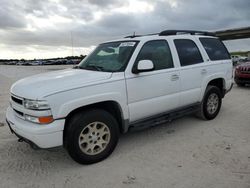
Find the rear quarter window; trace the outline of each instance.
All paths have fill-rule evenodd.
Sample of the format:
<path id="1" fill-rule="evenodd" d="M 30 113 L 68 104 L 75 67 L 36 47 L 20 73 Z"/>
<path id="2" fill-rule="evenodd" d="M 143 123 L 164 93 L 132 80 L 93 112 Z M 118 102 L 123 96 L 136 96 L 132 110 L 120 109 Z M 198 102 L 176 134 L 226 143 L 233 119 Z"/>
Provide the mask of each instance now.
<path id="1" fill-rule="evenodd" d="M 206 51 L 211 61 L 212 60 L 225 60 L 230 59 L 230 56 L 225 46 L 220 40 L 213 38 L 201 38 L 199 39 L 201 43 Z"/>

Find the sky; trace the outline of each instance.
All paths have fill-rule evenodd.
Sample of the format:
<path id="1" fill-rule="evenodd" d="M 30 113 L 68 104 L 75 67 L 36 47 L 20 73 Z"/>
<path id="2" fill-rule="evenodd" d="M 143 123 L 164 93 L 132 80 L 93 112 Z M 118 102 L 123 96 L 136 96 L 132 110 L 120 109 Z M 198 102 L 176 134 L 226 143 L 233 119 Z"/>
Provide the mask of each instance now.
<path id="1" fill-rule="evenodd" d="M 100 43 L 109 40 L 120 38 L 134 33 L 139 34 L 156 33 L 168 29 L 192 29 L 213 31 L 233 28 L 250 26 L 250 0 L 149 0 L 0 0 L 0 59 L 19 58 L 32 59 L 62 57 L 73 55 L 86 55 Z M 250 50 L 250 39 L 243 39 L 225 42 L 229 51 Z"/>

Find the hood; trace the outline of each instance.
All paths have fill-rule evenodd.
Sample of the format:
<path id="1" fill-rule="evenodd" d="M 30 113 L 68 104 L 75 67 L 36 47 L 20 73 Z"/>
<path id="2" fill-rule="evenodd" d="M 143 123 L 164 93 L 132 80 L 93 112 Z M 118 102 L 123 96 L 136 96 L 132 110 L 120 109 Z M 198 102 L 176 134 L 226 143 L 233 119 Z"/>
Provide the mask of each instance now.
<path id="1" fill-rule="evenodd" d="M 41 99 L 41 98 L 54 93 L 85 86 L 98 83 L 111 78 L 112 73 L 108 72 L 104 72 L 92 71 L 80 69 L 64 69 L 66 70 L 55 71 L 36 75 L 22 79 L 13 84 L 11 88 L 11 93 L 18 96 L 29 99 Z"/>

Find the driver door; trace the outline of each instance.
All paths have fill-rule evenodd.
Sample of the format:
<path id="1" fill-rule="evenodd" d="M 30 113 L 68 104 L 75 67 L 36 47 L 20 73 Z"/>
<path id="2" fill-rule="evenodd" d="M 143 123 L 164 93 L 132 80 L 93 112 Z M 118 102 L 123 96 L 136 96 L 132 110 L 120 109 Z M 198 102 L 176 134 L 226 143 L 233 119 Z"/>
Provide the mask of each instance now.
<path id="1" fill-rule="evenodd" d="M 138 120 L 171 110 L 179 107 L 179 100 L 180 80 L 179 78 L 180 74 L 178 70 L 174 65 L 173 59 L 171 53 L 167 40 L 153 40 L 145 43 L 138 54 L 135 61 L 134 66 L 136 66 L 140 60 L 151 60 L 154 65 L 154 70 L 147 72 L 141 72 L 137 74 L 132 73 L 131 69 L 127 70 L 125 74 L 127 90 L 129 111 L 130 117 L 130 122 Z"/>

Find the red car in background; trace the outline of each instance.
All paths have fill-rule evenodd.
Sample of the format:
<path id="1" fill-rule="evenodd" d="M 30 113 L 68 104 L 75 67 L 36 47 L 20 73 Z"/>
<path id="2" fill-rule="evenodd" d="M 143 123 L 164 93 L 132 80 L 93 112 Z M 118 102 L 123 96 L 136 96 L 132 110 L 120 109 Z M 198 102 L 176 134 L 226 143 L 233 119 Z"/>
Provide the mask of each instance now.
<path id="1" fill-rule="evenodd" d="M 238 86 L 245 86 L 246 84 L 250 84 L 250 62 L 246 62 L 241 64 L 237 66 L 236 66 L 235 70 L 235 74 L 234 78 L 235 82 Z"/>

